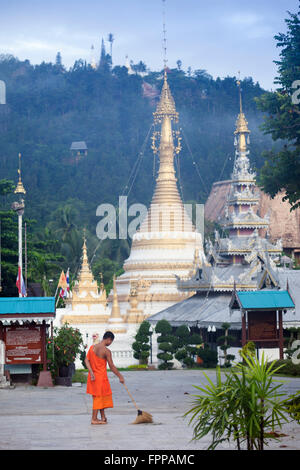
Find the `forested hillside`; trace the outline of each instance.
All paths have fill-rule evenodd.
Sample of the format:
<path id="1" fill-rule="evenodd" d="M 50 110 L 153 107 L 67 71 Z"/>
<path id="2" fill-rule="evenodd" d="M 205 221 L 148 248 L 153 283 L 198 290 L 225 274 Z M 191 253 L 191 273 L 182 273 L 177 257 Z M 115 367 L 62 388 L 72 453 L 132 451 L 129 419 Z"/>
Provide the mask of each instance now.
<path id="1" fill-rule="evenodd" d="M 27 218 L 29 234 L 34 238 L 58 241 L 63 260 L 59 266 L 65 269 L 70 266 L 74 277 L 80 261 L 83 226 L 87 230 L 90 260 L 98 244 L 96 236 L 96 207 L 103 202 L 118 204 L 119 195 L 129 193 L 128 201 L 148 204 L 152 196 L 158 162 L 154 162 L 150 138 L 145 141 L 153 120 L 152 116 L 162 85 L 162 73 L 148 71 L 145 75 L 129 74 L 126 68 L 118 66 L 111 69 L 109 60 L 96 70 L 79 59 L 69 71 L 60 63 L 44 63 L 33 66 L 27 61 L 22 62 L 11 56 L 0 56 L 0 79 L 5 81 L 7 89 L 7 105 L 0 105 L 0 179 L 17 180 L 18 153 L 22 153 L 22 179 L 27 192 L 25 214 Z M 168 70 L 168 79 L 178 110 L 183 139 L 178 168 L 182 195 L 185 201 L 205 202 L 213 182 L 230 177 L 234 157 L 233 134 L 239 107 L 236 77 L 213 78 L 203 69 L 188 74 L 179 68 Z M 251 131 L 251 162 L 254 167 L 260 168 L 263 162 L 261 152 L 272 147 L 271 138 L 262 134 L 258 127 L 262 121 L 262 115 L 256 108 L 254 98 L 265 92 L 250 78 L 242 80 L 243 106 Z M 102 244 L 93 258 L 93 268 L 96 277 L 102 270 L 107 284 L 113 272 L 119 269 L 128 253 L 129 243 L 116 241 Z M 71 154 L 70 147 L 73 141 L 86 141 L 89 153 L 77 162 Z M 14 199 L 14 194 L 7 194 L 2 199 L 2 210 L 7 210 Z M 139 170 L 134 182 L 128 179 L 139 157 Z M 39 280 L 32 274 L 32 280 Z"/>

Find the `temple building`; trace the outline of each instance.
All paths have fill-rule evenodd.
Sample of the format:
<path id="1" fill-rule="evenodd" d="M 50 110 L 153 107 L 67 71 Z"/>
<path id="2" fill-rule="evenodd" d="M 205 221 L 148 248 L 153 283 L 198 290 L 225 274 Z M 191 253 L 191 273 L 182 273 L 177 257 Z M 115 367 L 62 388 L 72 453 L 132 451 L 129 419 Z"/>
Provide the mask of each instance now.
<path id="1" fill-rule="evenodd" d="M 278 193 L 273 199 L 255 185 L 254 189 L 258 196 L 259 201 L 257 205 L 252 207 L 254 212 L 258 211 L 263 218 L 266 214 L 269 218 L 268 234 L 270 242 L 275 243 L 279 240 L 281 240 L 283 251 L 297 263 L 300 264 L 300 208 L 290 211 L 290 202 L 282 200 L 285 194 L 284 192 Z M 219 223 L 225 216 L 226 199 L 231 185 L 231 180 L 226 180 L 222 181 L 217 181 L 213 183 L 209 196 L 205 204 L 205 215 L 206 219 Z"/>
<path id="2" fill-rule="evenodd" d="M 114 287 L 107 300 L 103 286 L 99 291 L 88 264 L 85 240 L 83 246 L 83 259 L 78 281 L 66 303 L 66 309 L 57 309 L 57 324 L 66 322 L 80 329 L 87 344 L 91 344 L 93 335 L 98 332 L 100 337 L 107 329 L 118 334 L 110 349 L 116 365 L 125 366 L 137 362 L 133 357 L 132 344 L 139 324 L 149 316 L 191 296 L 192 293 L 179 290 L 176 281 L 177 276 L 187 276 L 193 270 L 195 249 L 203 265 L 207 263 L 204 253 L 201 234 L 194 227 L 178 191 L 173 158 L 180 152 L 180 136 L 177 128 L 178 116 L 168 83 L 165 69 L 162 91 L 154 116 L 155 130 L 152 139 L 152 148 L 155 154 L 159 156 L 159 166 L 154 194 L 148 211 L 139 228 L 133 236 L 130 255 L 124 264 L 124 273 L 114 280 Z"/>
<path id="3" fill-rule="evenodd" d="M 84 344 L 89 348 L 90 344 L 100 341 L 105 331 L 111 331 L 116 335 L 116 339 L 112 344 L 110 348 L 115 364 L 119 367 L 126 366 L 136 363 L 131 346 L 134 340 L 138 321 L 132 325 L 127 325 L 125 316 L 121 315 L 116 286 L 116 280 L 115 275 L 113 282 L 112 301 L 109 307 L 103 282 L 100 283 L 100 290 L 89 266 L 87 252 L 86 239 L 84 238 L 82 253 L 82 263 L 78 278 L 72 290 L 69 295 L 65 300 L 65 308 L 57 308 L 54 326 L 60 327 L 62 324 L 67 323 L 74 328 L 78 328 L 82 335 Z M 79 358 L 76 358 L 76 368 L 83 368 Z M 134 309 L 134 300 L 131 307 Z"/>
<path id="4" fill-rule="evenodd" d="M 77 161 L 81 159 L 83 157 L 88 155 L 88 149 L 85 141 L 75 141 L 74 143 L 73 141 L 70 147 L 71 156 L 75 158 L 76 160 Z"/>
<path id="5" fill-rule="evenodd" d="M 259 204 L 259 195 L 255 189 L 255 180 L 256 174 L 250 169 L 249 152 L 249 144 L 250 144 L 248 124 L 242 108 L 242 101 L 240 88 L 239 86 L 240 100 L 240 112 L 237 118 L 234 143 L 236 148 L 234 167 L 227 197 L 223 219 L 219 221 L 223 228 L 229 232 L 229 237 L 222 238 L 217 232 L 214 245 L 209 241 L 207 244 L 208 260 L 214 265 L 225 265 L 248 264 L 254 250 L 259 250 L 264 252 L 272 258 L 278 258 L 283 250 L 280 238 L 274 246 L 268 239 L 269 218 L 266 214 L 263 218 L 256 212 L 252 209 Z"/>
<path id="6" fill-rule="evenodd" d="M 273 257 L 279 254 L 284 250 L 286 254 L 291 255 L 296 261 L 300 262 L 300 209 L 291 211 L 289 201 L 283 201 L 284 192 L 278 194 L 272 199 L 256 186 L 255 173 L 250 170 L 249 159 L 249 133 L 248 124 L 242 109 L 242 102 L 240 93 L 240 113 L 237 120 L 235 135 L 235 144 L 236 148 L 234 169 L 231 180 L 219 181 L 214 183 L 205 206 L 205 215 L 206 219 L 217 222 L 230 231 L 230 238 L 223 239 L 218 236 L 214 251 L 210 244 L 209 251 L 213 257 L 218 251 L 218 258 L 225 264 L 233 262 L 237 263 L 250 252 L 255 241 L 248 245 L 247 235 L 259 234 L 263 236 L 259 242 L 264 244 L 266 250 Z"/>
<path id="7" fill-rule="evenodd" d="M 121 314 L 127 324 L 137 324 L 149 316 L 191 295 L 179 291 L 176 284 L 176 276 L 186 276 L 192 268 L 195 249 L 198 250 L 200 258 L 205 262 L 201 234 L 196 231 L 185 208 L 178 191 L 174 165 L 174 156 L 180 152 L 180 137 L 177 128 L 178 116 L 168 83 L 165 69 L 162 91 L 154 116 L 155 129 L 152 139 L 152 148 L 155 154 L 159 155 L 159 166 L 155 189 L 151 204 L 146 216 L 137 231 L 133 236 L 130 255 L 124 264 L 124 274 L 118 277 L 116 284 Z M 112 296 L 107 299 L 111 302 Z"/>
<path id="8" fill-rule="evenodd" d="M 99 329 L 102 329 L 102 325 L 108 324 L 110 313 L 107 303 L 106 293 L 103 282 L 98 289 L 97 281 L 94 278 L 88 262 L 86 240 L 84 237 L 82 252 L 82 263 L 78 278 L 73 288 L 69 293 L 65 301 L 65 308 L 56 308 L 56 317 L 53 325 L 60 327 L 63 323 L 67 323 L 71 326 L 79 329 L 83 337 L 83 341 L 87 344 L 91 344 L 93 336 L 97 334 Z"/>
<path id="9" fill-rule="evenodd" d="M 269 220 L 268 215 L 261 216 L 255 209 L 259 204 L 260 199 L 255 187 L 255 173 L 250 169 L 249 152 L 249 131 L 240 96 L 240 111 L 237 119 L 235 133 L 235 159 L 232 176 L 228 187 L 224 215 L 221 221 L 222 230 L 227 232 L 227 237 L 216 232 L 214 242 L 207 240 L 205 254 L 200 233 L 195 228 L 179 194 L 173 159 L 180 151 L 180 134 L 177 127 L 178 115 L 169 87 L 165 70 L 162 91 L 154 116 L 154 132 L 152 138 L 152 147 L 154 154 L 159 156 L 159 165 L 153 197 L 149 208 L 137 231 L 133 235 L 130 256 L 124 261 L 124 274 L 114 279 L 112 291 L 107 299 L 103 284 L 98 288 L 89 266 L 85 239 L 83 245 L 82 265 L 78 280 L 66 303 L 66 309 L 57 309 L 56 324 L 67 322 L 80 330 L 88 346 L 109 329 L 117 335 L 110 348 L 115 364 L 119 367 L 134 364 L 132 345 L 139 324 L 146 319 L 154 325 L 161 319 L 167 319 L 174 327 L 184 324 L 201 331 L 206 340 L 212 328 L 220 336 L 223 322 L 230 323 L 231 333 L 236 336 L 237 348 L 241 348 L 242 314 L 237 308 L 231 309 L 233 294 L 237 292 L 284 291 L 291 297 L 294 306 L 279 311 L 272 316 L 274 333 L 280 326 L 282 344 L 282 329 L 300 325 L 300 271 L 277 268 L 282 252 L 281 240 L 273 244 L 268 236 Z M 156 363 L 156 342 L 153 334 L 153 358 Z M 269 348 L 270 355 L 276 357 L 277 351 Z M 269 345 L 278 344 L 278 339 Z M 248 324 L 242 331 L 248 331 Z M 275 297 L 270 293 L 268 299 Z"/>
<path id="10" fill-rule="evenodd" d="M 184 292 L 194 295 L 149 317 L 148 321 L 154 325 L 161 319 L 166 319 L 174 327 L 185 324 L 200 331 L 206 341 L 211 341 L 210 331 L 215 331 L 214 341 L 221 333 L 224 322 L 231 324 L 231 334 L 236 336 L 236 345 L 240 350 L 241 344 L 242 320 L 240 311 L 231 309 L 233 293 L 243 291 L 286 291 L 294 301 L 294 308 L 285 309 L 281 321 L 281 327 L 286 328 L 300 325 L 300 271 L 276 267 L 281 258 L 282 248 L 280 239 L 273 245 L 268 238 L 269 221 L 267 216 L 262 217 L 252 210 L 259 202 L 259 195 L 255 190 L 255 173 L 250 169 L 249 154 L 249 133 L 248 124 L 242 109 L 242 103 L 240 94 L 240 112 L 237 119 L 235 133 L 235 161 L 231 180 L 228 186 L 225 201 L 224 217 L 219 222 L 228 235 L 223 237 L 216 231 L 214 243 L 208 240 L 206 244 L 207 263 L 203 262 L 196 249 L 193 267 L 188 276 L 177 276 L 177 288 Z M 279 357 L 278 348 L 267 348 L 270 357 Z M 275 342 L 269 344 L 274 346 Z"/>

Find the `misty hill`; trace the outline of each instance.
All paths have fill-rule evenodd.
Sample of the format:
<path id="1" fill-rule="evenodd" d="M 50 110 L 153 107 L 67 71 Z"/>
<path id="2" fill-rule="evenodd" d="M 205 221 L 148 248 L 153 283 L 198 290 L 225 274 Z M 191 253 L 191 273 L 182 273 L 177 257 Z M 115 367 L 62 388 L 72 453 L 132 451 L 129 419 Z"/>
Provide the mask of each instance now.
<path id="1" fill-rule="evenodd" d="M 79 59 L 68 72 L 61 64 L 43 63 L 34 66 L 28 61 L 20 61 L 12 56 L 0 56 L 0 79 L 5 81 L 7 89 L 7 105 L 0 105 L 0 177 L 17 181 L 18 152 L 22 153 L 22 177 L 26 191 L 26 216 L 36 219 L 36 229 L 57 224 L 60 216 L 71 231 L 72 224 L 81 229 L 85 225 L 96 243 L 95 230 L 97 222 L 96 209 L 98 205 L 105 202 L 117 205 L 119 195 L 129 193 L 128 203 L 138 202 L 148 204 L 152 197 L 158 162 L 154 161 L 149 130 L 153 122 L 153 113 L 162 85 L 163 74 L 149 71 L 145 74 L 129 74 L 126 67 L 115 66 L 111 71 L 109 61 L 96 70 Z M 177 165 L 180 188 L 184 201 L 206 202 L 213 181 L 229 178 L 232 170 L 234 154 L 233 137 L 239 105 L 236 77 L 213 78 L 203 69 L 190 74 L 177 68 L 169 70 L 168 79 L 179 115 L 179 124 L 182 130 L 182 148 Z M 252 78 L 242 80 L 243 106 L 251 132 L 251 162 L 254 167 L 260 168 L 262 164 L 261 152 L 273 145 L 270 137 L 262 134 L 258 127 L 262 121 L 262 115 L 256 108 L 254 97 L 261 95 L 264 91 Z M 71 143 L 84 140 L 88 149 L 88 153 L 77 160 L 70 150 Z M 67 216 L 61 209 L 67 204 L 72 207 Z M 80 258 L 81 240 L 75 251 Z M 121 254 L 117 248 L 119 263 L 126 253 Z M 105 256 L 114 258 L 109 249 Z M 137 176 L 133 171 L 137 162 Z"/>

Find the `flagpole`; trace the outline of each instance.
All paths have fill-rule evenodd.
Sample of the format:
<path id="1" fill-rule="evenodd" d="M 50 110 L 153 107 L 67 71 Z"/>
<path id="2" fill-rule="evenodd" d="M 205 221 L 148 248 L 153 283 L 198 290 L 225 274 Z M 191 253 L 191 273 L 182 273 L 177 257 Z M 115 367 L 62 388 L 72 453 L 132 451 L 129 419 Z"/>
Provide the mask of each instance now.
<path id="1" fill-rule="evenodd" d="M 21 287 L 22 273 L 22 216 L 23 212 L 19 210 L 18 217 L 18 252 L 19 250 L 18 264 L 20 268 L 20 285 Z M 20 289 L 19 292 L 19 297 L 22 297 L 22 289 Z"/>
<path id="2" fill-rule="evenodd" d="M 2 236 L 1 229 L 2 231 L 1 222 L 1 218 L 0 221 L 0 293 L 2 290 L 2 264 L 1 266 L 2 262 Z"/>
<path id="3" fill-rule="evenodd" d="M 59 285 L 58 287 L 58 284 L 55 292 L 55 296 L 54 297 L 56 298 L 57 293 Z"/>
<path id="4" fill-rule="evenodd" d="M 25 254 L 25 283 L 26 297 L 27 295 L 27 264 L 27 225 L 25 221 L 25 223 Z"/>
<path id="5" fill-rule="evenodd" d="M 18 183 L 14 192 L 15 194 L 19 195 L 19 201 L 12 204 L 12 209 L 17 213 L 18 217 L 18 276 L 19 282 L 18 287 L 19 293 L 19 297 L 23 297 L 22 286 L 22 273 L 23 269 L 22 262 L 22 217 L 24 213 L 25 204 L 24 201 L 24 197 L 26 193 L 21 178 L 21 154 L 19 154 L 19 167 L 18 169 L 19 179 Z"/>
<path id="6" fill-rule="evenodd" d="M 59 295 L 56 301 L 56 307 L 57 307 L 59 299 Z"/>

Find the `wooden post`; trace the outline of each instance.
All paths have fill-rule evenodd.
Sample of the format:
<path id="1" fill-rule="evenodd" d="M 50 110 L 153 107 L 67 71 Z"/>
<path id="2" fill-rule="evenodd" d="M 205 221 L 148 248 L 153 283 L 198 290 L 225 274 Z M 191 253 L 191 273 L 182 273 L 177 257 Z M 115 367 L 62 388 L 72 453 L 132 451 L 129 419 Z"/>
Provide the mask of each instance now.
<path id="1" fill-rule="evenodd" d="M 246 311 L 242 311 L 242 345 L 243 347 L 246 343 Z"/>
<path id="2" fill-rule="evenodd" d="M 43 350 L 42 354 L 43 364 L 43 371 L 46 371 L 47 369 L 47 361 L 46 344 L 46 326 L 45 321 L 43 321 L 42 326 L 42 346 Z"/>
<path id="3" fill-rule="evenodd" d="M 47 362 L 46 341 L 46 325 L 45 321 L 43 321 L 41 329 L 42 335 L 42 355 L 43 367 L 43 371 L 40 371 L 39 377 L 38 381 L 37 386 L 44 387 L 53 387 L 53 383 L 50 371 L 47 371 Z"/>
<path id="4" fill-rule="evenodd" d="M 283 329 L 282 314 L 282 310 L 280 310 L 279 313 L 279 347 L 280 359 L 283 359 Z"/>

